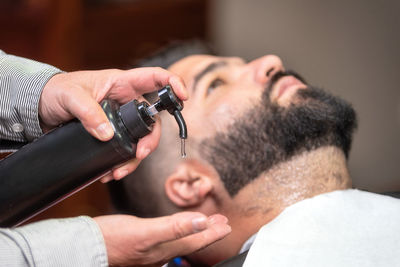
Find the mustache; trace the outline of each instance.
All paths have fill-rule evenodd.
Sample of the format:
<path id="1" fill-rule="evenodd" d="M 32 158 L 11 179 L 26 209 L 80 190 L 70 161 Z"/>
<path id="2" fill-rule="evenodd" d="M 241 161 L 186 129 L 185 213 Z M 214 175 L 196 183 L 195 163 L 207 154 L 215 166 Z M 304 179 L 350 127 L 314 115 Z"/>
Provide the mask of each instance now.
<path id="1" fill-rule="evenodd" d="M 266 91 L 268 94 L 271 93 L 273 86 L 282 78 L 286 76 L 292 76 L 294 77 L 303 83 L 308 86 L 308 84 L 304 77 L 303 77 L 299 74 L 296 72 L 292 70 L 287 70 L 283 71 L 279 71 L 274 74 L 271 78 L 267 84 L 265 92 Z"/>

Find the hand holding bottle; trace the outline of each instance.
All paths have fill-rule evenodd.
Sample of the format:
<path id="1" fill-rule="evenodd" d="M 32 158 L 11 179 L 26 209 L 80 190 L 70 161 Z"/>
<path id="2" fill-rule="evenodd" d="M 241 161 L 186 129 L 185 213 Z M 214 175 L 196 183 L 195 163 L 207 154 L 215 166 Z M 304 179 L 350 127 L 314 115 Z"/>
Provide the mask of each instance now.
<path id="1" fill-rule="evenodd" d="M 139 99 L 143 94 L 155 91 L 168 84 L 170 84 L 177 96 L 182 100 L 187 100 L 187 92 L 182 79 L 166 70 L 159 68 L 138 68 L 124 71 L 115 69 L 95 71 L 81 71 L 57 74 L 50 79 L 44 88 L 42 94 L 39 104 L 39 114 L 43 130 L 47 131 L 75 117 L 79 119 L 87 131 L 92 135 L 100 140 L 105 141 L 111 139 L 114 133 L 112 128 L 104 112 L 98 103 L 107 98 L 108 99 L 116 100 L 119 104 L 123 104 L 133 99 Z M 139 140 L 137 147 L 136 158 L 116 167 L 109 173 L 104 176 L 102 181 L 107 181 L 113 179 L 120 179 L 132 172 L 145 157 L 158 146 L 160 135 L 160 122 L 158 119 L 154 126 L 152 133 Z"/>

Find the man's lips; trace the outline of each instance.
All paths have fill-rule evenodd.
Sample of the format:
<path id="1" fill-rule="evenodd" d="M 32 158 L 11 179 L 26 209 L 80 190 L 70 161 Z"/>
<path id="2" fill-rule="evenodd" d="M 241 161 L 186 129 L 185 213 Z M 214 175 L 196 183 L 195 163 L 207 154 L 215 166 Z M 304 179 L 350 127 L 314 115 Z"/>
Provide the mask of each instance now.
<path id="1" fill-rule="evenodd" d="M 273 89 L 271 95 L 271 99 L 273 102 L 276 101 L 280 104 L 288 101 L 291 97 L 294 94 L 300 89 L 305 89 L 306 85 L 297 79 L 293 76 L 289 75 L 290 76 L 285 76 L 280 79 L 273 85 Z"/>

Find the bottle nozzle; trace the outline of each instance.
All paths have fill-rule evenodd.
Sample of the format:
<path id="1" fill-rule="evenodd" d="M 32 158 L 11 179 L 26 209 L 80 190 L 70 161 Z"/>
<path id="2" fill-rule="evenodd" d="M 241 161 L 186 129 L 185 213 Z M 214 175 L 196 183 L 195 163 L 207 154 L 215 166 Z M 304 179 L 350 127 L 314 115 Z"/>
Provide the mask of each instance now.
<path id="1" fill-rule="evenodd" d="M 157 101 L 153 104 L 149 106 L 147 110 L 150 116 L 152 116 L 163 110 L 167 110 L 170 114 L 173 114 L 175 110 L 181 111 L 183 108 L 183 102 L 178 98 L 176 96 L 169 85 L 168 85 L 158 91 L 159 100 Z"/>
<path id="2" fill-rule="evenodd" d="M 149 116 L 153 116 L 157 114 L 158 112 L 159 114 L 159 110 L 157 110 L 156 105 L 156 103 L 151 105 L 147 108 L 147 112 Z"/>
<path id="3" fill-rule="evenodd" d="M 187 129 L 186 124 L 180 111 L 179 110 L 175 110 L 173 113 L 175 120 L 176 120 L 179 127 L 179 135 L 181 139 L 187 139 Z"/>
<path id="4" fill-rule="evenodd" d="M 169 85 L 165 86 L 165 87 L 158 91 L 159 100 L 154 103 L 146 108 L 148 115 L 153 116 L 162 110 L 166 110 L 173 115 L 178 124 L 179 128 L 179 135 L 181 139 L 187 139 L 187 131 L 186 124 L 180 111 L 183 109 L 183 102 L 179 99 L 176 96 Z"/>
<path id="5" fill-rule="evenodd" d="M 147 107 L 147 111 L 148 115 L 153 116 L 159 112 L 163 110 L 167 110 L 171 114 L 173 115 L 178 124 L 179 128 L 179 136 L 181 139 L 181 153 L 182 157 L 186 157 L 185 148 L 185 139 L 187 139 L 187 129 L 185 121 L 180 111 L 183 109 L 183 102 L 178 98 L 176 96 L 169 85 L 165 86 L 165 87 L 158 91 L 159 100 L 153 104 Z"/>
<path id="6" fill-rule="evenodd" d="M 184 158 L 186 157 L 185 146 L 185 139 L 187 139 L 187 129 L 186 124 L 180 111 L 179 110 L 175 110 L 173 114 L 174 114 L 174 117 L 178 124 L 179 128 L 179 135 L 181 139 L 181 157 Z"/>

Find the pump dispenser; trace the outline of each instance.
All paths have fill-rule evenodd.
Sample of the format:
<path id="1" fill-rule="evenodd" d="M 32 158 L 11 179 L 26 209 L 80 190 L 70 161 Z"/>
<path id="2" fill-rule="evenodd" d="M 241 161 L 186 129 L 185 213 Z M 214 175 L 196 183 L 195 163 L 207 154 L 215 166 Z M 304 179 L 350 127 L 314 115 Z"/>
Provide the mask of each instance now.
<path id="1" fill-rule="evenodd" d="M 74 120 L 46 134 L 0 161 L 0 227 L 17 226 L 35 215 L 99 179 L 101 175 L 116 165 L 135 157 L 137 141 L 152 131 L 152 126 L 155 121 L 153 116 L 162 110 L 166 110 L 174 116 L 180 128 L 179 135 L 182 140 L 187 139 L 187 132 L 185 122 L 180 112 L 183 108 L 182 100 L 178 99 L 169 86 L 167 86 L 158 91 L 159 100 L 152 105 L 134 100 L 120 106 L 116 102 L 109 100 L 104 100 L 101 105 L 114 129 L 114 135 L 112 139 L 106 142 L 100 141 L 89 134 L 78 120 Z"/>

